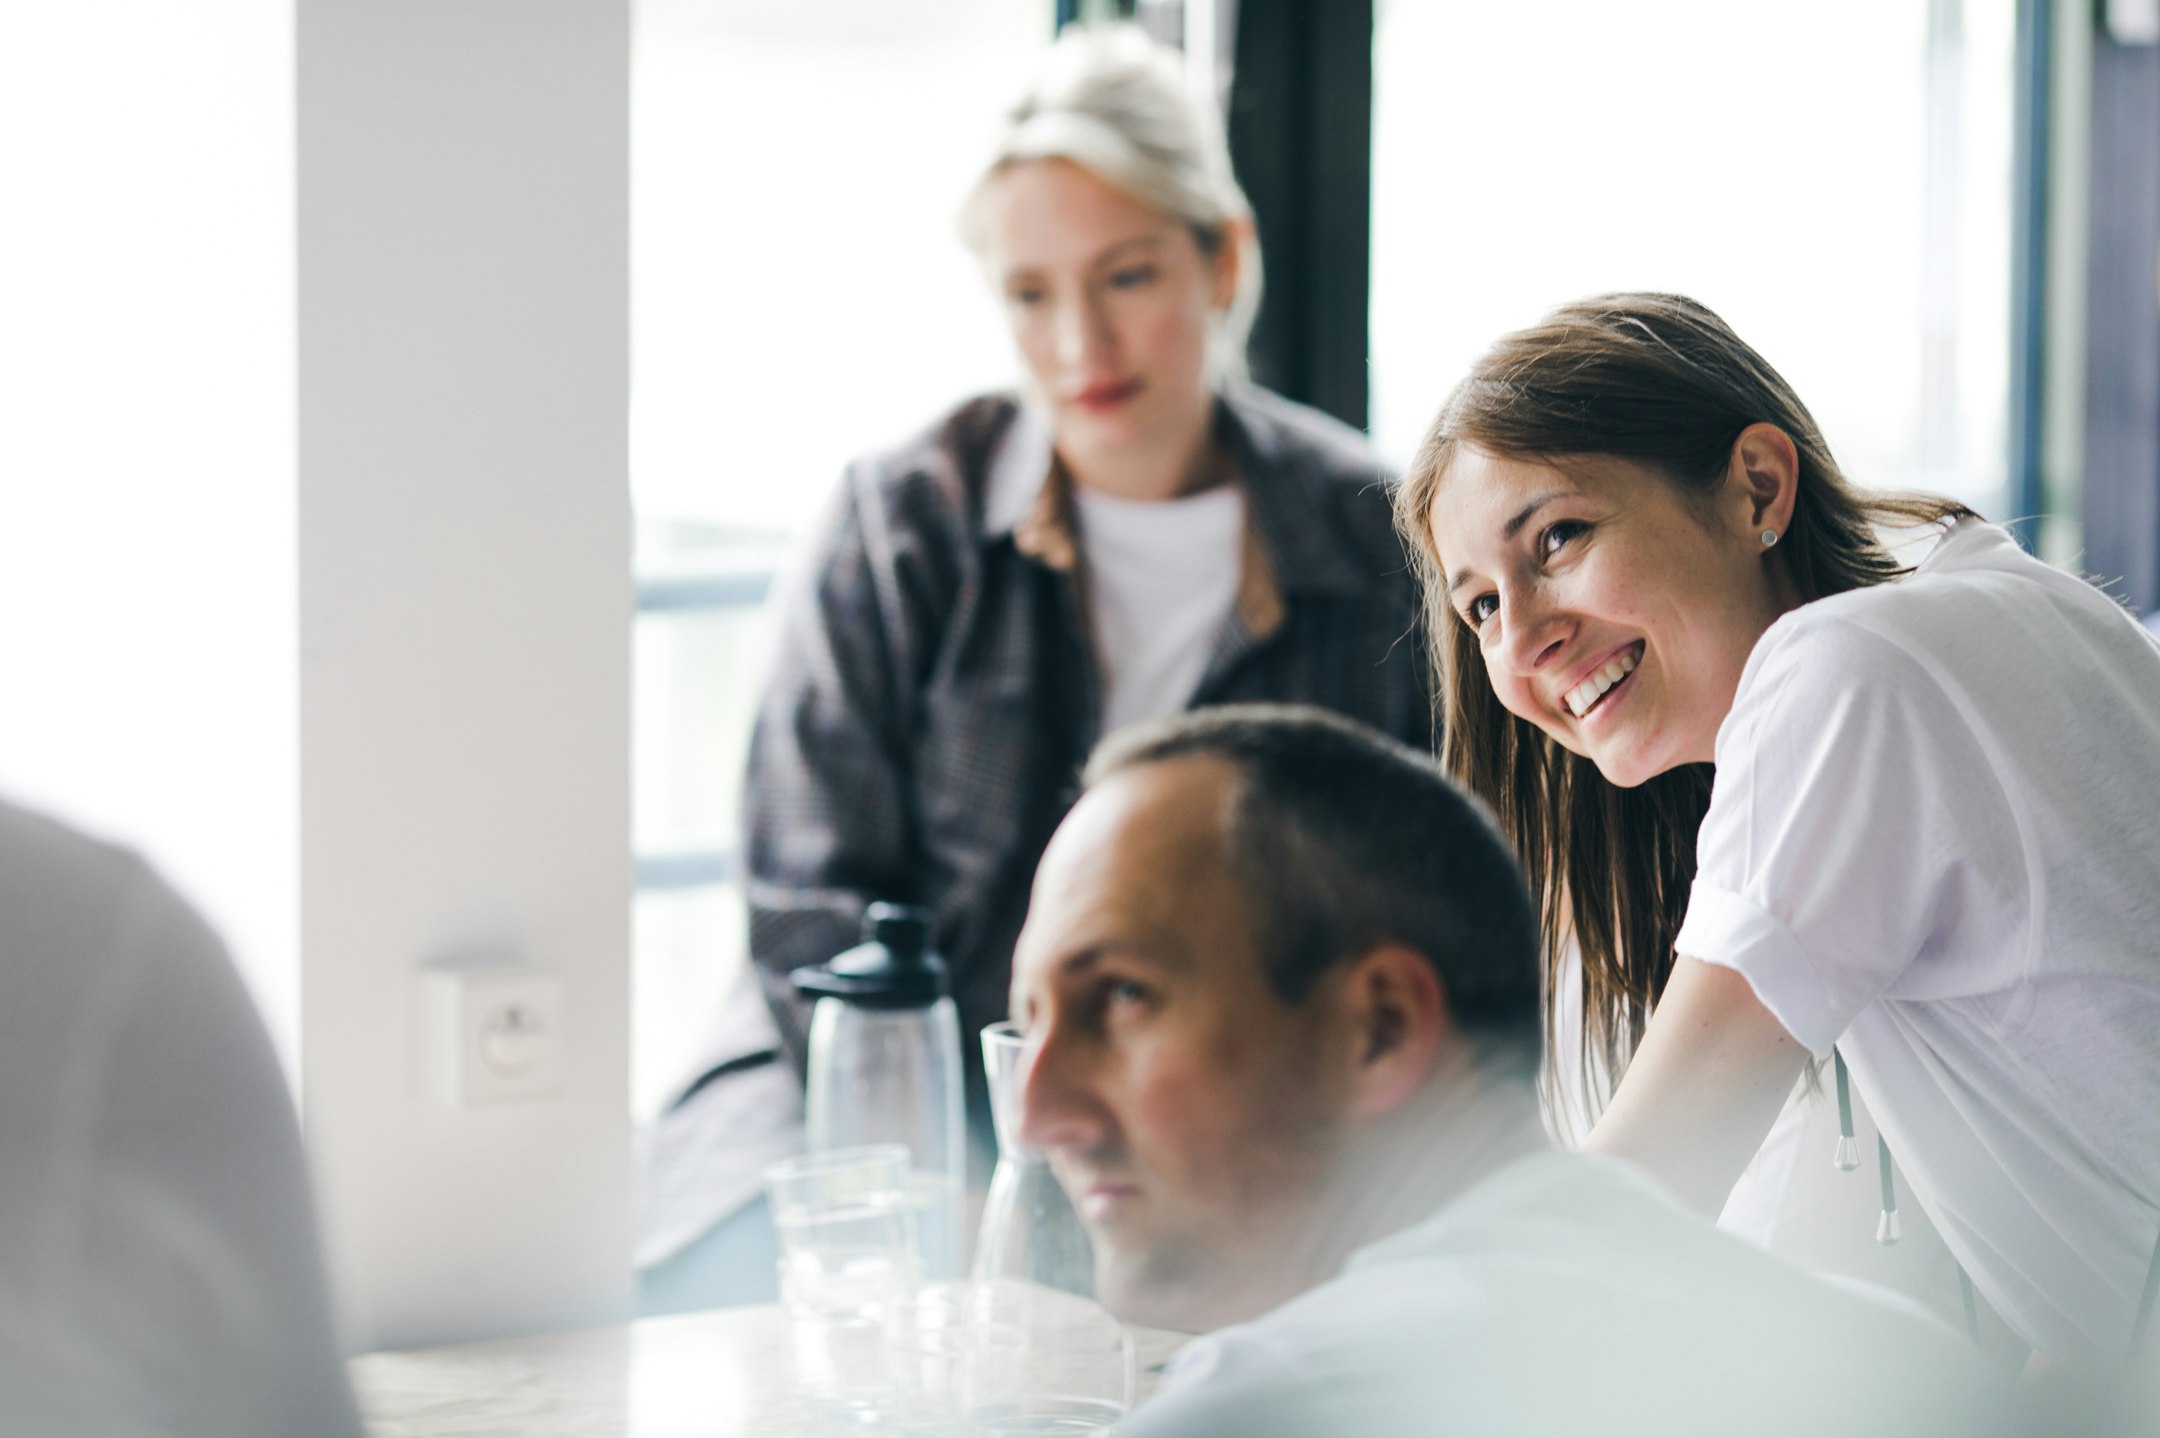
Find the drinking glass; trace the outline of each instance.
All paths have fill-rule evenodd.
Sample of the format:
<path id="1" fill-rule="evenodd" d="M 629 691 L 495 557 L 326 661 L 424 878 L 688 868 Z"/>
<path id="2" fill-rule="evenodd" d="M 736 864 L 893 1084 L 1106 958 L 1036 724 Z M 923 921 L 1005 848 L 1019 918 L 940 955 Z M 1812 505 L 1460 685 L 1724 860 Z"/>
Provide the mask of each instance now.
<path id="1" fill-rule="evenodd" d="M 909 1151 L 903 1144 L 880 1144 L 803 1154 L 770 1166 L 765 1175 L 781 1256 L 782 1299 L 794 1310 L 840 1317 L 880 1318 L 886 1308 L 911 1296 L 920 1277 L 920 1248 L 911 1189 Z"/>
<path id="2" fill-rule="evenodd" d="M 1039 1438 L 1111 1431 L 1130 1411 L 1136 1380 L 1134 1351 L 1126 1329 L 1090 1299 L 1013 1280 L 927 1286 L 889 1334 L 907 1400 L 886 1405 L 880 1415 L 894 1431 L 912 1438 Z"/>

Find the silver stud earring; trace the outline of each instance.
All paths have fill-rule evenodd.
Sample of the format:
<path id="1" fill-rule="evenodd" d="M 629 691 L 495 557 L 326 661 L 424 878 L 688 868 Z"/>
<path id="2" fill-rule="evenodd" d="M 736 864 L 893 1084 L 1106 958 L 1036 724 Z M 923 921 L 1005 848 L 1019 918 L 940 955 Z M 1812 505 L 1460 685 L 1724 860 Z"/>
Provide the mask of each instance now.
<path id="1" fill-rule="evenodd" d="M 1773 546 L 1777 543 L 1779 536 L 1776 530 L 1767 529 L 1761 533 L 1761 543 L 1766 548 Z"/>

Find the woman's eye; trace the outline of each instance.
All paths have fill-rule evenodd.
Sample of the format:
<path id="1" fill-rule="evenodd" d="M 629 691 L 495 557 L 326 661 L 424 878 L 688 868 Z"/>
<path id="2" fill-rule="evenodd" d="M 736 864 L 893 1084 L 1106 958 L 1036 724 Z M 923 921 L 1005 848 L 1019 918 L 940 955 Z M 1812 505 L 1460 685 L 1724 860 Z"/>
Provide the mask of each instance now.
<path id="1" fill-rule="evenodd" d="M 1465 612 L 1466 619 L 1471 628 L 1476 629 L 1497 610 L 1497 597 L 1490 594 L 1476 596 L 1467 606 Z"/>
<path id="2" fill-rule="evenodd" d="M 1112 286 L 1119 289 L 1133 289 L 1145 286 L 1156 278 L 1157 272 L 1154 266 L 1135 266 L 1119 270 L 1113 273 L 1110 278 Z"/>
<path id="3" fill-rule="evenodd" d="M 1541 557 L 1549 558 L 1564 544 L 1586 532 L 1589 526 L 1583 522 L 1563 520 L 1548 526 L 1541 534 L 1539 540 L 1539 550 Z"/>
<path id="4" fill-rule="evenodd" d="M 1008 291 L 1008 301 L 1016 306 L 1030 307 L 1040 302 L 1043 298 L 1045 293 L 1042 289 L 1033 287 L 1023 287 Z"/>

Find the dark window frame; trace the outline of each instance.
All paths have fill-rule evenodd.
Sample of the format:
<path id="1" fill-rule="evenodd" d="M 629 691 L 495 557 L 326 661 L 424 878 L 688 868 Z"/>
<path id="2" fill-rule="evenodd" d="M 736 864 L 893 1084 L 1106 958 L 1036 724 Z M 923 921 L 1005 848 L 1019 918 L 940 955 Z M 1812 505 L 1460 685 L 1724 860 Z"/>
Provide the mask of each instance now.
<path id="1" fill-rule="evenodd" d="M 2141 615 L 2160 611 L 2160 45 L 2121 42 L 2096 22 L 2093 61 L 2082 526 L 2085 570 Z"/>

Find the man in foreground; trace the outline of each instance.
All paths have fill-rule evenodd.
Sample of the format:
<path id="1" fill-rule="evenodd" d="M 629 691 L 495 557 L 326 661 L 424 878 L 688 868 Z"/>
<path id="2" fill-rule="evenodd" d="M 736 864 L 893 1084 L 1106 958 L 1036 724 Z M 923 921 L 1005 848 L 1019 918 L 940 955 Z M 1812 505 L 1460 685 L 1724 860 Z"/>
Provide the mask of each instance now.
<path id="1" fill-rule="evenodd" d="M 1095 754 L 1082 797 L 1046 851 L 1014 962 L 1013 1011 L 1032 1039 L 1021 1103 L 1023 1137 L 1048 1152 L 1094 1238 L 1099 1294 L 1127 1321 L 1210 1333 L 1181 1355 L 1163 1395 L 1121 1431 L 1128 1434 L 1569 1433 L 1978 1433 L 2004 1424 L 1999 1390 L 1962 1339 L 1918 1313 L 1829 1286 L 1713 1229 L 1617 1162 L 1548 1151 L 1536 1109 L 1536 924 L 1514 862 L 1484 812 L 1413 751 L 1317 710 L 1255 706 L 1207 711 L 1120 733 Z"/>

